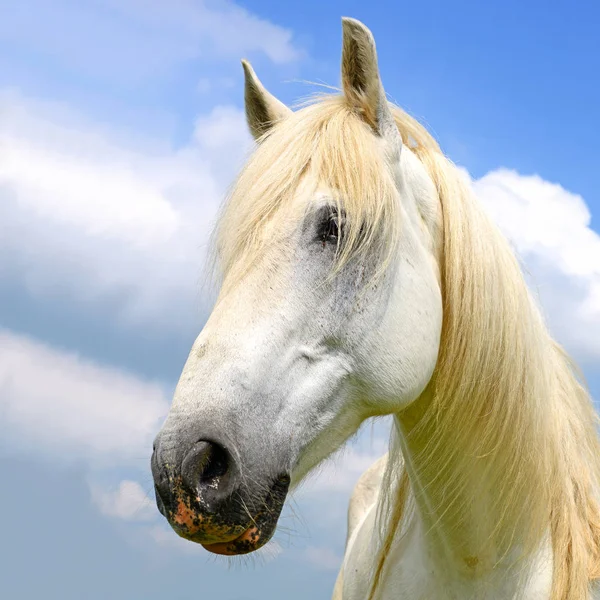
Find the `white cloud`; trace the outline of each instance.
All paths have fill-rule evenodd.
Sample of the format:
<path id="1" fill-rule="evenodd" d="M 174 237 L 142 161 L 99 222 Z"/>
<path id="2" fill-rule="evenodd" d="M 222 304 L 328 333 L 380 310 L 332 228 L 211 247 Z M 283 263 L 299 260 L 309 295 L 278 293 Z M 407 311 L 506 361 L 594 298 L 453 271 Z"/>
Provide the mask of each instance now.
<path id="1" fill-rule="evenodd" d="M 26 451 L 33 451 L 36 455 L 101 465 L 130 464 L 147 467 L 153 439 L 168 410 L 168 403 L 162 388 L 156 384 L 148 383 L 113 368 L 99 366 L 74 354 L 62 352 L 23 336 L 0 330 L 0 427 L 4 444 L 8 441 Z"/>
<path id="2" fill-rule="evenodd" d="M 78 159 L 74 155 L 56 148 L 52 151 L 26 140 L 12 138 L 6 140 L 0 170 L 0 181 L 13 189 L 18 207 L 39 220 L 78 231 L 87 237 L 121 240 L 134 246 L 147 246 L 168 240 L 180 226 L 180 217 L 160 191 L 140 178 L 127 165 L 104 163 Z"/>
<path id="3" fill-rule="evenodd" d="M 355 441 L 348 444 L 332 458 L 328 460 L 312 474 L 310 474 L 307 482 L 302 484 L 300 494 L 305 495 L 319 495 L 337 493 L 348 499 L 360 476 L 383 455 L 387 452 L 388 440 L 386 436 L 390 421 L 386 420 L 378 424 L 378 437 L 372 439 L 366 430 L 362 432 Z"/>
<path id="4" fill-rule="evenodd" d="M 511 241 L 523 261 L 529 282 L 539 297 L 551 328 L 561 342 L 583 363 L 600 360 L 600 235 L 591 229 L 590 211 L 582 197 L 537 176 L 523 176 L 514 171 L 498 169 L 475 181 L 473 187 L 493 218 Z"/>
<path id="5" fill-rule="evenodd" d="M 250 149 L 251 143 L 247 133 L 246 121 L 244 113 L 235 107 L 229 106 L 216 106 L 209 115 L 200 117 L 196 122 L 194 133 L 194 138 L 202 149 L 211 150 L 225 150 L 230 151 L 235 148 L 244 153 Z"/>
<path id="6" fill-rule="evenodd" d="M 241 110 L 230 106 L 218 106 L 209 114 L 199 118 L 191 144 L 175 151 L 154 140 L 126 140 L 77 117 L 65 116 L 66 110 L 32 103 L 13 93 L 4 93 L 0 99 L 0 274 L 22 281 L 33 295 L 43 297 L 60 288 L 76 301 L 101 303 L 119 297 L 119 318 L 169 329 L 185 323 L 186 327 L 198 313 L 198 290 L 207 238 L 226 187 L 252 144 Z"/>
<path id="7" fill-rule="evenodd" d="M 262 53 L 275 63 L 288 63 L 297 59 L 303 54 L 294 42 L 292 32 L 257 16 L 230 1 L 179 0 L 167 3 L 160 0 L 101 0 L 91 3 L 56 0 L 51 3 L 40 0 L 22 0 L 3 12 L 0 22 L 0 39 L 17 49 L 26 50 L 29 55 L 44 57 L 44 65 L 57 66 L 68 73 L 78 75 L 86 81 L 99 81 L 134 87 L 146 82 L 168 77 L 180 66 L 193 60 L 217 62 L 231 58 L 239 59 L 248 54 Z"/>
<path id="8" fill-rule="evenodd" d="M 146 0 L 104 0 L 104 4 L 109 5 L 153 32 L 157 29 L 166 35 L 177 39 L 181 45 L 183 41 L 200 53 L 205 49 L 205 45 L 200 41 L 209 42 L 212 50 L 216 56 L 232 56 L 238 58 L 246 53 L 263 52 L 272 62 L 281 64 L 293 61 L 302 56 L 302 51 L 295 46 L 292 40 L 293 35 L 290 30 L 271 23 L 251 13 L 244 8 L 229 0 L 218 0 L 211 2 L 203 0 L 182 0 L 168 4 L 155 0 L 149 8 Z"/>
<path id="9" fill-rule="evenodd" d="M 303 550 L 302 555 L 303 559 L 314 567 L 319 570 L 332 571 L 338 571 L 342 562 L 342 557 L 338 556 L 330 547 L 314 546 L 309 546 Z"/>
<path id="10" fill-rule="evenodd" d="M 93 483 L 90 484 L 90 491 L 93 503 L 97 506 L 101 513 L 107 516 L 129 521 L 150 521 L 155 520 L 158 514 L 157 509 L 153 501 L 147 495 L 142 488 L 137 482 L 129 480 L 124 480 L 119 483 L 118 488 L 111 488 L 107 489 L 100 485 Z"/>

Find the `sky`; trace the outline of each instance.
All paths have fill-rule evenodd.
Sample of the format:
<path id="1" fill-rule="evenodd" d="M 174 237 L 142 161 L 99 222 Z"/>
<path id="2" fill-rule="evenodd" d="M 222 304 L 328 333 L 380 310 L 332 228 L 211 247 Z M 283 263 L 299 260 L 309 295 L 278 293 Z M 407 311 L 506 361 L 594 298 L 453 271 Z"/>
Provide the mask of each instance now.
<path id="1" fill-rule="evenodd" d="M 216 595 L 223 600 L 329 598 L 343 552 L 347 502 L 355 480 L 386 448 L 387 422 L 367 423 L 356 439 L 308 480 L 289 502 L 274 540 L 254 556 L 232 559 L 217 558 L 174 535 L 155 509 L 149 465 L 152 440 L 162 423 L 188 350 L 209 313 L 214 294 L 203 282 L 208 237 L 224 193 L 253 146 L 244 121 L 241 58 L 249 58 L 261 79 L 281 100 L 291 105 L 319 88 L 314 84 L 339 85 L 341 16 L 357 17 L 371 28 L 377 41 L 382 79 L 388 95 L 429 127 L 451 159 L 470 174 L 477 195 L 514 246 L 552 332 L 582 366 L 594 397 L 600 400 L 600 195 L 598 186 L 600 107 L 600 6 L 593 1 L 419 2 L 302 2 L 199 0 L 24 0 L 0 3 L 0 479 L 0 569 L 5 596 L 13 599 L 114 600 L 195 599 Z"/>

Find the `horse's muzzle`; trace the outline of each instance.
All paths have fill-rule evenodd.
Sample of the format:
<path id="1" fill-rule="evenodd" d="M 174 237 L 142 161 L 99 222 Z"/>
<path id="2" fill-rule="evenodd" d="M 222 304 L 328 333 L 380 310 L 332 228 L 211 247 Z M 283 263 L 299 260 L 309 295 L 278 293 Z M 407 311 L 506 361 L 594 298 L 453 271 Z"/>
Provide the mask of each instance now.
<path id="1" fill-rule="evenodd" d="M 215 442 L 202 440 L 192 445 L 182 460 L 161 452 L 160 443 L 155 448 L 151 461 L 158 509 L 166 518 L 177 534 L 191 541 L 199 543 L 211 552 L 228 555 L 243 554 L 257 550 L 269 541 L 274 533 L 288 491 L 290 480 L 289 475 L 282 475 L 260 486 L 260 491 L 248 488 L 244 483 L 238 467 L 227 450 Z"/>

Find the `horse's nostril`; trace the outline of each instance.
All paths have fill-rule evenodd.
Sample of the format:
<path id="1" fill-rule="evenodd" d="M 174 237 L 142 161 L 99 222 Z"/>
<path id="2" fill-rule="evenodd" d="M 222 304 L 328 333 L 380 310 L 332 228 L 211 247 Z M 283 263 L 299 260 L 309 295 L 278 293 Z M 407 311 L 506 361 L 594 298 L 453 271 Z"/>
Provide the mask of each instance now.
<path id="1" fill-rule="evenodd" d="M 203 482 L 208 482 L 222 476 L 227 472 L 228 464 L 228 460 L 227 455 L 224 449 L 217 445 L 211 445 L 199 479 Z"/>
<path id="2" fill-rule="evenodd" d="M 199 441 L 192 448 L 183 460 L 182 464 L 181 473 L 182 477 L 188 488 L 194 490 L 199 487 L 216 483 L 219 478 L 226 474 L 228 467 L 228 455 L 225 449 L 219 445 L 208 441 Z"/>

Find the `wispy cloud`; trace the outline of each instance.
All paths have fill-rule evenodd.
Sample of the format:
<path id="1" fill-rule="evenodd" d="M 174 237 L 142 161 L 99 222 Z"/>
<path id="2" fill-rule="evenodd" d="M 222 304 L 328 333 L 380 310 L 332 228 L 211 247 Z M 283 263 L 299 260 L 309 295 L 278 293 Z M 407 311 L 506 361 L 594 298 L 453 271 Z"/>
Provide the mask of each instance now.
<path id="1" fill-rule="evenodd" d="M 303 552 L 302 557 L 315 568 L 319 570 L 331 570 L 335 571 L 339 570 L 342 561 L 342 557 L 329 547 L 323 546 L 308 546 Z"/>
<path id="2" fill-rule="evenodd" d="M 168 402 L 161 387 L 141 380 L 117 369 L 97 365 L 74 354 L 60 351 L 26 337 L 0 330 L 0 407 L 3 444 L 10 444 L 26 452 L 60 461 L 90 465 L 139 465 L 140 461 L 146 466 L 153 438 L 168 410 Z"/>
<path id="3" fill-rule="evenodd" d="M 176 150 L 158 142 L 150 143 L 115 136 L 96 125 L 27 100 L 14 93 L 0 95 L 0 147 L 4 150 L 0 167 L 0 272 L 6 280 L 18 280 L 35 296 L 43 298 L 58 287 L 79 303 L 101 303 L 119 296 L 120 318 L 155 328 L 173 328 L 173 311 L 180 316 L 179 322 L 191 322 L 199 306 L 198 289 L 209 231 L 228 182 L 252 145 L 241 109 L 219 105 L 211 113 L 200 117 L 189 145 Z"/>
<path id="4" fill-rule="evenodd" d="M 17 56 L 21 53 L 31 56 L 62 73 L 66 72 L 85 81 L 116 83 L 120 86 L 133 87 L 167 78 L 180 66 L 192 60 L 215 63 L 220 60 L 258 54 L 266 55 L 273 63 L 290 63 L 300 58 L 303 52 L 295 43 L 291 31 L 256 15 L 230 1 L 179 0 L 172 2 L 129 0 L 102 0 L 84 3 L 66 1 L 23 0 L 4 9 L 0 22 L 0 40 L 11 44 Z"/>
<path id="5" fill-rule="evenodd" d="M 128 521 L 154 521 L 158 515 L 155 505 L 137 482 L 129 480 L 122 480 L 117 487 L 106 488 L 96 483 L 90 483 L 90 491 L 93 502 L 104 515 Z"/>
<path id="6" fill-rule="evenodd" d="M 548 182 L 537 176 L 525 176 L 511 170 L 497 169 L 474 182 L 474 190 L 484 203 L 488 211 L 511 241 L 522 259 L 529 283 L 540 299 L 551 329 L 580 362 L 595 363 L 600 359 L 600 236 L 591 227 L 591 214 L 583 198 L 565 189 L 559 184 Z"/>

